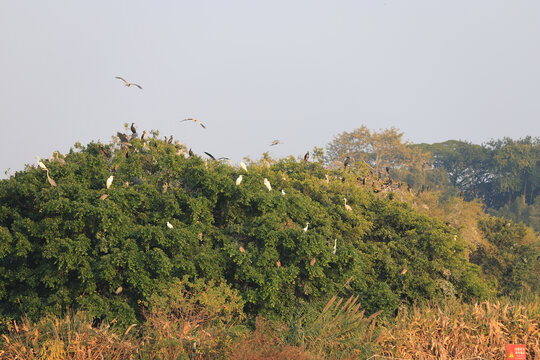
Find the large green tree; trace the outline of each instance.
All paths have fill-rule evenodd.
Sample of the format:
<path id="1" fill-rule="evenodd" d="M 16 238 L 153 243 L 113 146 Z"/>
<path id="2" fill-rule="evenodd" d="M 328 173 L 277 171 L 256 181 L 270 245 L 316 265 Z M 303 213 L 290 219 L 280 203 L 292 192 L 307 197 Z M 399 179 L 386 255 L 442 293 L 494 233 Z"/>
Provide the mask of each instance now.
<path id="1" fill-rule="evenodd" d="M 46 310 L 59 312 L 67 306 L 87 308 L 97 316 L 113 316 L 123 321 L 133 321 L 143 304 L 154 294 L 185 277 L 228 283 L 243 296 L 248 314 L 266 313 L 282 316 L 302 303 L 317 301 L 337 292 L 350 277 L 349 285 L 368 310 L 395 310 L 401 302 L 455 296 L 470 298 L 486 296 L 491 290 L 481 280 L 478 266 L 467 262 L 467 247 L 456 230 L 439 221 L 420 214 L 407 205 L 357 186 L 355 174 L 326 170 L 320 162 L 310 163 L 299 162 L 291 157 L 277 161 L 270 159 L 249 163 L 248 172 L 218 161 L 204 160 L 197 155 L 186 157 L 184 147 L 152 137 L 143 142 L 137 138 L 128 144 L 107 144 L 93 143 L 75 148 L 61 160 L 42 161 L 47 171 L 31 166 L 0 183 L 0 316 L 18 316 L 22 311 L 33 317 Z M 344 196 L 353 210 L 349 211 L 344 207 Z M 264 178 L 271 182 L 271 192 L 263 183 Z M 105 185 L 113 175 L 111 187 Z M 240 174 L 244 179 L 236 186 Z"/>

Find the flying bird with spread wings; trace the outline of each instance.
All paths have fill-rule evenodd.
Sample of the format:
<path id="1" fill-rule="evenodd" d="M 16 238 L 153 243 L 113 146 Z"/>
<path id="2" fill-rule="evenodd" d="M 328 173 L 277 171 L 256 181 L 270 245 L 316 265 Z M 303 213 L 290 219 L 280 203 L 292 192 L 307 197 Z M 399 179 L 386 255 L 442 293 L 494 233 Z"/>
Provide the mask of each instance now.
<path id="1" fill-rule="evenodd" d="M 271 144 L 270 145 L 270 146 L 274 146 L 279 144 L 283 144 L 284 143 L 279 140 L 273 140 Z"/>
<path id="2" fill-rule="evenodd" d="M 127 87 L 133 86 L 137 87 L 142 90 L 142 87 L 139 85 L 134 83 L 130 83 L 123 78 L 119 76 L 118 76 L 114 78 L 121 80 L 125 83 L 126 88 Z"/>
<path id="3" fill-rule="evenodd" d="M 194 118 L 187 118 L 182 120 L 179 122 L 192 121 L 199 124 L 202 128 L 206 129 L 206 127 L 203 123 L 198 120 Z"/>

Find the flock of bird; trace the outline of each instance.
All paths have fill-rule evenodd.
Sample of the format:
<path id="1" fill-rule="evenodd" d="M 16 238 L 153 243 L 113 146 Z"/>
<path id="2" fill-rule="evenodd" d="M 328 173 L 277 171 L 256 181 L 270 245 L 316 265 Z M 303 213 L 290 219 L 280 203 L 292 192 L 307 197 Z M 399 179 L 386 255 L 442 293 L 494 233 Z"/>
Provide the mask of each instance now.
<path id="1" fill-rule="evenodd" d="M 131 141 L 138 137 L 137 130 L 133 122 L 130 127 L 132 134 L 129 136 L 120 132 L 116 132 L 120 141 L 120 145 L 126 147 L 131 146 Z M 53 187 L 57 186 L 56 182 L 50 177 L 49 170 L 39 157 L 37 159 L 38 165 L 42 170 L 46 171 L 48 183 Z M 236 186 L 240 186 L 244 178 L 248 173 L 248 169 L 245 163 L 241 160 L 240 167 L 245 173 L 239 175 L 235 182 Z M 144 89 L 138 84 L 129 82 L 123 78 L 117 75 L 116 79 L 123 81 L 126 87 L 134 86 L 141 90 Z M 200 125 L 204 130 L 207 126 L 197 119 L 193 118 L 185 118 L 180 122 L 192 122 Z M 105 185 L 107 190 L 111 187 L 115 177 L 112 175 L 106 179 Z M 272 186 L 268 178 L 263 178 L 263 184 L 269 192 L 272 191 Z M 65 160 L 59 156 L 58 152 L 55 152 L 53 157 L 49 160 L 55 160 L 65 165 Z M 353 159 L 348 155 L 343 162 L 343 168 L 345 171 Z M 343 197 L 345 211 L 352 212 L 352 207 L 347 202 L 347 198 Z M 205 152 L 212 160 L 230 160 L 224 157 L 216 158 L 212 154 Z M 303 162 L 307 163 L 310 157 L 310 152 L 307 151 L 303 158 Z M 284 143 L 277 139 L 271 142 L 270 146 L 275 146 Z M 337 239 L 335 239 L 332 253 L 336 255 L 337 249 Z M 143 142 L 145 140 L 147 133 L 145 129 L 140 138 Z M 308 231 L 310 223 L 308 221 L 303 229 L 304 233 Z M 174 227 L 168 220 L 166 223 L 167 228 L 174 229 Z M 104 200 L 110 195 L 104 194 L 100 196 L 100 200 Z M 314 266 L 316 260 L 314 257 L 310 262 L 310 266 Z M 173 141 L 173 136 L 171 135 L 167 142 L 170 145 Z M 363 185 L 367 185 L 365 176 L 361 181 Z M 194 155 L 190 148 L 187 155 L 192 156 Z M 244 253 L 245 249 L 240 245 L 239 251 Z M 278 259 L 276 266 L 281 268 L 281 263 Z M 281 193 L 284 197 L 287 193 L 282 189 Z M 331 179 L 326 174 L 326 183 Z M 121 286 L 116 293 L 119 294 L 122 290 Z M 392 184 L 392 180 L 388 178 L 390 186 Z M 101 147 L 101 151 L 105 153 L 105 149 Z M 390 169 L 386 168 L 388 174 Z M 342 177 L 342 182 L 346 179 Z M 408 270 L 404 270 L 403 274 Z M 370 171 L 371 175 L 374 172 Z"/>

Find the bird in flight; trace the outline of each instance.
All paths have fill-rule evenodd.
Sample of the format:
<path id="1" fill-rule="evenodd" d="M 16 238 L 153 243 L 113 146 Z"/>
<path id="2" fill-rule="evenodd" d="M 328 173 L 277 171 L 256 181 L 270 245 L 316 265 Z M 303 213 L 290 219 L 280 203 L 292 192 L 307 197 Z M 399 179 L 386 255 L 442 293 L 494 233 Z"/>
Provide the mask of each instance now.
<path id="1" fill-rule="evenodd" d="M 122 80 L 125 84 L 126 87 L 135 86 L 142 90 L 142 87 L 139 85 L 134 83 L 130 83 L 123 78 L 118 76 L 114 78 Z"/>
<path id="2" fill-rule="evenodd" d="M 206 127 L 203 123 L 198 120 L 194 118 L 188 118 L 181 120 L 181 122 L 190 121 L 192 121 L 199 124 L 202 128 L 206 129 Z"/>
<path id="3" fill-rule="evenodd" d="M 271 144 L 270 145 L 270 146 L 274 146 L 279 144 L 283 144 L 281 141 L 277 140 L 273 140 Z"/>

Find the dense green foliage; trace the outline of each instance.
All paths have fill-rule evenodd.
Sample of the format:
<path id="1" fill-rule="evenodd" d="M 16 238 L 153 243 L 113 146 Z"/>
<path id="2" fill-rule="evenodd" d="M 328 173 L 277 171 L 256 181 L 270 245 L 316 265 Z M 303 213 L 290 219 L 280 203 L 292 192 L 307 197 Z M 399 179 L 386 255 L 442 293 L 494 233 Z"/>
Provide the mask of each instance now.
<path id="1" fill-rule="evenodd" d="M 58 161 L 44 161 L 57 186 L 50 186 L 45 171 L 30 166 L 0 184 L 0 318 L 18 316 L 22 311 L 33 317 L 45 311 L 59 312 L 67 307 L 80 307 L 102 317 L 113 316 L 124 322 L 133 321 L 152 296 L 185 277 L 220 283 L 224 280 L 238 291 L 244 302 L 246 313 L 282 316 L 302 304 L 320 301 L 337 292 L 352 277 L 347 286 L 370 313 L 380 309 L 393 312 L 402 302 L 458 296 L 468 299 L 488 296 L 494 291 L 482 279 L 479 267 L 467 260 L 468 250 L 458 231 L 439 220 L 420 214 L 410 206 L 357 185 L 357 174 L 351 171 L 326 170 L 321 163 L 298 162 L 291 157 L 277 161 L 266 159 L 250 164 L 247 172 L 218 161 L 205 161 L 199 156 L 186 157 L 182 145 L 170 145 L 154 137 L 144 142 L 134 139 L 129 146 L 92 144 L 72 150 L 65 158 L 65 165 Z M 262 183 L 267 177 L 273 188 L 270 192 Z M 105 184 L 111 174 L 115 178 L 109 190 Z M 234 182 L 241 173 L 244 181 L 238 186 Z M 348 212 L 344 205 L 344 196 L 353 210 Z M 337 250 L 333 253 L 336 238 Z"/>

